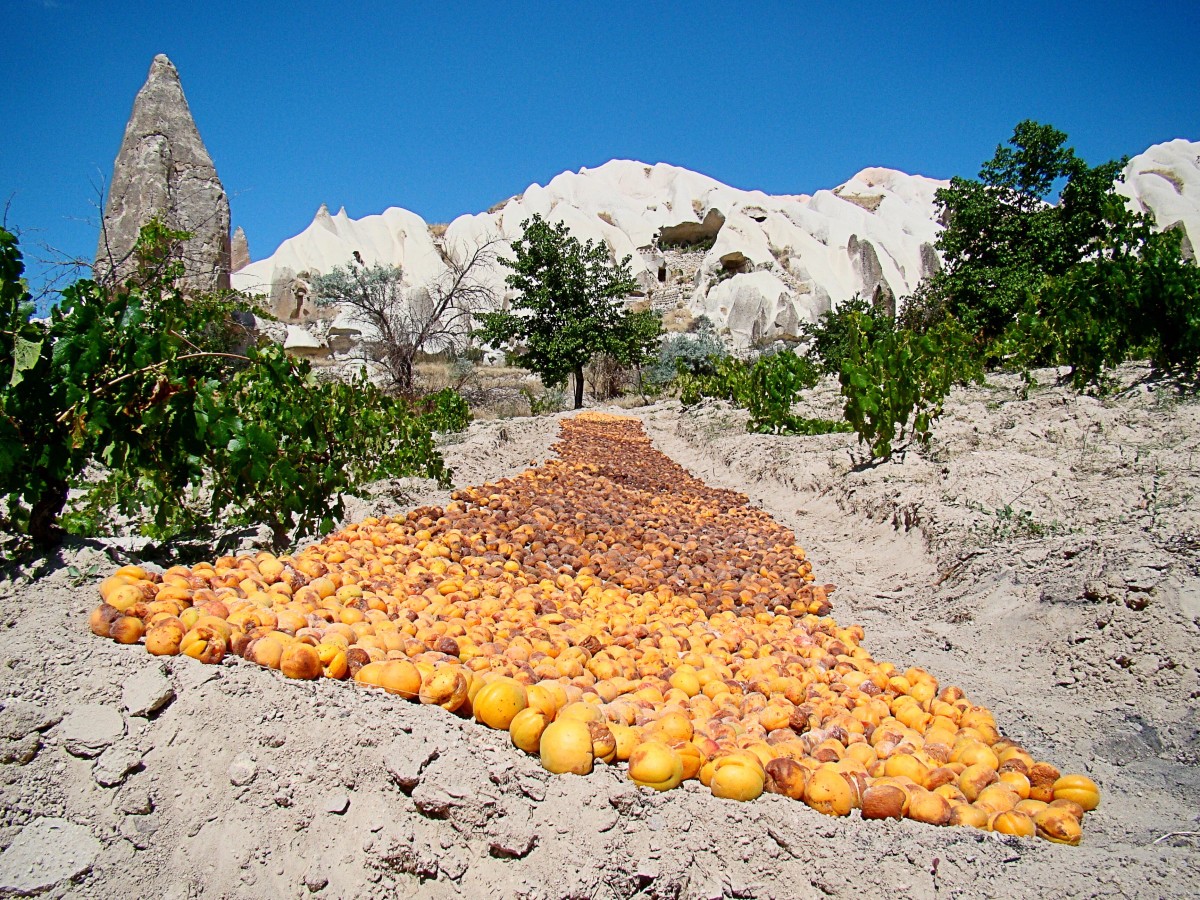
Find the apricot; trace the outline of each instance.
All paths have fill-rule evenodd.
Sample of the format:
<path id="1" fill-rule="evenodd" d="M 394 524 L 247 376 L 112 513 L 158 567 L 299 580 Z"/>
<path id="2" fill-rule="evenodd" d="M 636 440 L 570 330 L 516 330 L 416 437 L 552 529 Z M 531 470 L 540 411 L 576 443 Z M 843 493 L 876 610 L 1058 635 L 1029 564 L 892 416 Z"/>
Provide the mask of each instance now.
<path id="1" fill-rule="evenodd" d="M 273 631 L 258 638 L 250 640 L 245 652 L 245 658 L 249 661 L 268 668 L 276 669 L 280 667 L 284 647 L 284 643 Z"/>
<path id="2" fill-rule="evenodd" d="M 630 726 L 617 723 L 610 723 L 609 727 L 616 743 L 616 760 L 623 762 L 628 760 L 633 750 L 640 742 L 639 732 Z"/>
<path id="3" fill-rule="evenodd" d="M 191 628 L 182 638 L 180 644 L 180 652 L 207 664 L 214 664 L 220 662 L 225 655 L 227 648 L 226 640 L 218 633 L 208 628 Z"/>
<path id="4" fill-rule="evenodd" d="M 805 792 L 804 800 L 807 805 L 821 813 L 832 816 L 847 816 L 853 807 L 853 797 L 850 786 L 837 769 L 830 764 L 821 764 L 810 776 Z"/>
<path id="5" fill-rule="evenodd" d="M 1093 780 L 1083 775 L 1073 774 L 1063 776 L 1054 782 L 1053 789 L 1053 800 L 1065 799 L 1075 802 L 1086 812 L 1097 808 L 1100 801 L 1100 790 Z"/>
<path id="6" fill-rule="evenodd" d="M 422 681 L 421 673 L 416 665 L 408 660 L 385 660 L 367 663 L 357 670 L 353 677 L 356 682 L 367 685 L 379 687 L 390 693 L 398 695 L 406 699 L 418 699 Z"/>
<path id="7" fill-rule="evenodd" d="M 1080 843 L 1082 835 L 1082 831 L 1079 820 L 1067 809 L 1050 805 L 1036 813 L 1033 820 L 1037 835 L 1052 842 L 1074 846 Z"/>
<path id="8" fill-rule="evenodd" d="M 664 742 L 653 740 L 638 744 L 633 750 L 629 758 L 628 775 L 635 783 L 662 791 L 677 787 L 683 779 L 683 761 L 680 755 Z"/>
<path id="9" fill-rule="evenodd" d="M 592 770 L 594 761 L 591 734 L 586 722 L 576 719 L 557 719 L 547 725 L 541 736 L 539 749 L 541 765 L 554 774 L 571 773 L 587 776 Z"/>
<path id="10" fill-rule="evenodd" d="M 1021 799 L 1018 793 L 1010 786 L 1002 782 L 996 782 L 983 789 L 972 803 L 977 807 L 992 812 L 1003 812 L 1012 810 Z"/>
<path id="11" fill-rule="evenodd" d="M 457 666 L 443 665 L 435 668 L 432 674 L 423 679 L 418 696 L 421 703 L 431 705 L 437 705 L 452 712 L 456 711 L 466 702 L 468 694 L 468 682 L 463 670 Z"/>
<path id="12" fill-rule="evenodd" d="M 808 778 L 808 770 L 792 759 L 785 757 L 779 757 L 769 761 L 764 767 L 765 777 L 764 787 L 766 791 L 783 795 L 796 800 L 803 800 Z"/>
<path id="13" fill-rule="evenodd" d="M 950 821 L 952 810 L 950 802 L 943 796 L 928 790 L 917 788 L 911 793 L 907 816 L 914 821 L 935 825 L 946 825 Z"/>
<path id="14" fill-rule="evenodd" d="M 472 708 L 476 720 L 489 727 L 501 730 L 508 730 L 513 718 L 528 705 L 526 690 L 524 686 L 512 678 L 499 678 L 483 687 L 472 700 Z"/>
<path id="15" fill-rule="evenodd" d="M 952 804 L 951 813 L 948 824 L 956 826 L 968 826 L 987 831 L 990 817 L 987 812 L 968 803 Z"/>
<path id="16" fill-rule="evenodd" d="M 713 774 L 709 786 L 713 795 L 719 798 L 746 801 L 756 799 L 764 792 L 765 782 L 763 770 L 750 765 L 733 764 L 719 767 Z"/>
<path id="17" fill-rule="evenodd" d="M 177 655 L 180 651 L 180 645 L 185 634 L 186 630 L 182 622 L 176 617 L 168 617 L 157 622 L 148 629 L 145 636 L 145 647 L 149 653 L 160 656 Z"/>
<path id="18" fill-rule="evenodd" d="M 607 763 L 611 763 L 615 760 L 617 749 L 616 739 L 608 725 L 602 722 L 587 722 L 592 741 L 594 759 Z"/>
<path id="19" fill-rule="evenodd" d="M 535 754 L 539 752 L 541 739 L 543 733 L 549 724 L 549 720 L 541 710 L 530 706 L 518 712 L 510 722 L 509 731 L 511 740 L 516 747 L 530 754 Z"/>
<path id="20" fill-rule="evenodd" d="M 114 641 L 124 644 L 134 644 L 139 642 L 145 633 L 145 626 L 140 619 L 130 616 L 120 616 L 111 623 L 109 630 L 109 635 Z"/>
<path id="21" fill-rule="evenodd" d="M 1021 837 L 1034 837 L 1036 832 L 1033 819 L 1027 815 L 1014 809 L 995 813 L 989 820 L 989 830 L 1004 834 Z"/>
<path id="22" fill-rule="evenodd" d="M 968 801 L 973 802 L 983 790 L 997 781 L 998 777 L 996 771 L 985 764 L 978 764 L 966 767 L 960 775 L 957 784 Z"/>
<path id="23" fill-rule="evenodd" d="M 909 807 L 909 797 L 907 792 L 897 784 L 873 784 L 863 793 L 861 803 L 862 818 L 867 819 L 903 818 Z"/>
<path id="24" fill-rule="evenodd" d="M 110 630 L 112 623 L 122 616 L 121 610 L 106 603 L 102 603 L 94 609 L 89 618 L 89 626 L 93 634 L 103 637 L 110 637 Z"/>
<path id="25" fill-rule="evenodd" d="M 313 647 L 305 643 L 297 642 L 289 645 L 282 650 L 279 668 L 282 674 L 288 678 L 309 680 L 318 678 L 322 675 L 323 669 L 319 655 Z"/>

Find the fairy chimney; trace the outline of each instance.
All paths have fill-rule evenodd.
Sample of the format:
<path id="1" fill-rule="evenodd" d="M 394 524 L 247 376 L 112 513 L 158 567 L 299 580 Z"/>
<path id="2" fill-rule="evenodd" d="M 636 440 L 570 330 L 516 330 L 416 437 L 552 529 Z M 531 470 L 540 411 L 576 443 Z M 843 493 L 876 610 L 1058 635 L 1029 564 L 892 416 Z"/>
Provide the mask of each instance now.
<path id="1" fill-rule="evenodd" d="M 238 226 L 233 233 L 231 255 L 231 272 L 235 272 L 250 264 L 251 260 L 247 238 L 242 227 Z"/>
<path id="2" fill-rule="evenodd" d="M 146 82 L 138 92 L 113 169 L 97 253 L 96 277 L 107 278 L 115 271 L 117 279 L 124 279 L 132 269 L 131 253 L 142 226 L 156 215 L 168 227 L 191 234 L 178 251 L 184 267 L 183 288 L 199 292 L 230 287 L 230 211 L 228 199 L 190 112 L 176 68 L 166 56 L 159 53 L 154 59 Z"/>

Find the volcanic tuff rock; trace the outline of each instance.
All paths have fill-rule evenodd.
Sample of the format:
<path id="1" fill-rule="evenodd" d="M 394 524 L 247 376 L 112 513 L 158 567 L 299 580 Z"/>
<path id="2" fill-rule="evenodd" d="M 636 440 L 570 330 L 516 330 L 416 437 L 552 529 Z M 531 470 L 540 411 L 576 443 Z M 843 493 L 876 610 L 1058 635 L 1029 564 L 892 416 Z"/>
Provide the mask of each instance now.
<path id="1" fill-rule="evenodd" d="M 233 233 L 231 249 L 231 272 L 237 271 L 249 264 L 251 260 L 248 245 L 248 240 L 240 225 Z"/>
<path id="2" fill-rule="evenodd" d="M 912 291 L 921 279 L 942 267 L 934 244 L 942 227 L 934 194 L 946 182 L 884 168 L 867 168 L 836 188 L 809 195 L 774 195 L 732 188 L 706 176 L 673 165 L 614 160 L 599 167 L 559 174 L 544 187 L 536 184 L 485 213 L 461 216 L 447 226 L 430 227 L 413 212 L 393 207 L 380 214 L 352 220 L 343 209 L 333 216 L 323 205 L 309 228 L 283 243 L 271 257 L 250 264 L 233 276 L 234 287 L 271 296 L 274 312 L 286 321 L 309 323 L 319 315 L 309 296 L 312 276 L 349 263 L 355 250 L 368 263 L 403 266 L 407 285 L 414 289 L 445 272 L 442 254 L 463 254 L 481 241 L 499 237 L 502 250 L 521 233 L 521 223 L 535 214 L 566 223 L 577 238 L 605 242 L 617 259 L 630 254 L 642 304 L 648 301 L 668 322 L 687 323 L 696 315 L 706 314 L 734 345 L 744 347 L 797 333 L 798 327 L 857 294 L 891 305 Z M 1181 140 L 1155 146 L 1129 162 L 1121 191 L 1135 208 L 1153 212 L 1161 228 L 1181 223 L 1193 246 L 1200 246 L 1200 144 Z M 502 268 L 495 265 L 485 276 L 501 303 L 511 299 Z"/>
<path id="3" fill-rule="evenodd" d="M 112 174 L 96 259 L 97 275 L 103 277 L 115 270 L 123 278 L 131 269 L 128 259 L 141 227 L 155 215 L 172 228 L 192 234 L 179 251 L 185 268 L 184 286 L 195 291 L 229 288 L 230 258 L 230 211 L 228 199 L 195 124 L 174 65 L 165 55 L 155 56 L 146 82 L 137 95 Z"/>

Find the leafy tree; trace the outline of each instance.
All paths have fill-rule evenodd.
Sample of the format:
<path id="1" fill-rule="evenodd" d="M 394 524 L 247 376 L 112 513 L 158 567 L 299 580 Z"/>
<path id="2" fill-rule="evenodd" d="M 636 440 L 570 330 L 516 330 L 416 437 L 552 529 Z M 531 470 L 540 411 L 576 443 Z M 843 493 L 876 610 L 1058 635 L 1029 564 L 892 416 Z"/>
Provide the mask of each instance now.
<path id="1" fill-rule="evenodd" d="M 725 399 L 750 411 L 747 430 L 763 434 L 814 435 L 851 430 L 846 423 L 796 416 L 791 411 L 801 392 L 816 385 L 820 377 L 817 367 L 806 357 L 786 349 L 774 353 L 764 354 L 752 363 L 727 355 L 711 358 L 710 368 L 696 374 L 680 372 L 681 402 L 686 406 L 695 404 L 705 397 Z"/>
<path id="2" fill-rule="evenodd" d="M 856 311 L 848 317 L 847 347 L 840 377 L 845 405 L 845 418 L 875 459 L 891 457 L 894 441 L 911 434 L 920 444 L 929 441 L 933 421 L 941 415 L 944 401 L 954 384 L 982 380 L 981 360 L 970 339 L 954 319 L 947 319 L 923 334 L 893 327 L 891 320 Z"/>
<path id="3" fill-rule="evenodd" d="M 1007 147 L 999 146 L 993 158 L 982 166 L 978 181 L 956 177 L 935 195 L 947 224 L 936 242 L 946 267 L 919 290 L 905 315 L 909 324 L 932 325 L 949 315 L 988 342 L 1001 336 L 1024 304 L 1028 294 L 1039 290 L 1047 278 L 1060 277 L 1133 226 L 1138 218 L 1124 209 L 1124 200 L 1114 193 L 1114 184 L 1125 163 L 1124 159 L 1090 167 L 1065 144 L 1067 136 L 1051 126 L 1027 120 L 1017 125 Z M 1058 203 L 1050 204 L 1052 190 L 1061 185 Z"/>
<path id="4" fill-rule="evenodd" d="M 1001 356 L 1024 369 L 1045 362 L 1071 366 L 1069 377 L 1076 389 L 1108 386 L 1106 371 L 1132 357 L 1149 358 L 1156 371 L 1195 380 L 1200 370 L 1200 268 L 1182 259 L 1180 231 L 1155 232 L 1145 223 L 1127 233 L 1126 240 L 1075 266 L 1059 277 L 1047 279 L 1039 292 L 1029 295 L 1024 307 L 999 344 Z"/>
<path id="5" fill-rule="evenodd" d="M 352 384 L 318 383 L 306 362 L 289 358 L 277 344 L 231 353 L 231 345 L 245 340 L 233 332 L 232 314 L 248 305 L 234 296 L 185 296 L 178 287 L 181 268 L 166 251 L 180 235 L 152 222 L 140 234 L 137 271 L 121 286 L 103 286 L 84 279 L 67 289 L 48 322 L 34 320 L 15 238 L 0 229 L 0 499 L 7 508 L 7 526 L 47 545 L 62 535 L 58 521 L 72 486 L 87 492 L 77 522 L 97 522 L 111 508 L 144 522 L 148 533 L 166 537 L 216 520 L 267 523 L 281 544 L 294 529 L 301 535 L 328 527 L 341 509 L 341 494 L 374 477 L 420 473 L 445 480 L 448 474 L 433 445 L 430 424 L 364 381 Z M 91 464 L 103 471 L 99 480 L 82 478 Z"/>
<path id="6" fill-rule="evenodd" d="M 852 320 L 855 315 L 873 313 L 873 305 L 856 293 L 851 299 L 841 304 L 835 309 L 823 313 L 815 324 L 804 323 L 801 327 L 802 334 L 808 341 L 808 355 L 815 358 L 823 375 L 839 375 L 848 350 Z M 883 316 L 876 316 L 875 320 L 879 327 L 886 327 L 889 319 Z"/>
<path id="7" fill-rule="evenodd" d="M 483 342 L 493 346 L 521 345 L 514 358 L 521 366 L 539 374 L 547 387 L 562 385 L 570 375 L 575 377 L 575 409 L 582 407 L 584 383 L 583 369 L 594 355 L 608 352 L 619 359 L 640 360 L 650 345 L 651 317 L 623 311 L 618 302 L 636 289 L 628 257 L 614 264 L 605 245 L 591 240 L 581 244 L 563 223 L 552 225 L 537 215 L 523 223 L 523 236 L 512 244 L 514 258 L 500 261 L 512 270 L 505 283 L 519 292 L 510 311 L 479 314 L 482 327 L 478 333 Z"/>

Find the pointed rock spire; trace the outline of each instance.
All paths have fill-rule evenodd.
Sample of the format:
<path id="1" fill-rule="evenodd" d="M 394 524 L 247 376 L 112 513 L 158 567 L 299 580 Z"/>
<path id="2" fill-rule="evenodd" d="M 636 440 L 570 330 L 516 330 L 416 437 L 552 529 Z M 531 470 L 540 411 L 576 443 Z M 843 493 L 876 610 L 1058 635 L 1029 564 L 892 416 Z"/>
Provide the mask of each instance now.
<path id="1" fill-rule="evenodd" d="M 96 259 L 97 277 L 104 278 L 115 270 L 119 279 L 131 270 L 129 258 L 141 227 L 155 215 L 171 228 L 192 234 L 179 250 L 185 270 L 184 287 L 197 291 L 228 288 L 230 268 L 230 204 L 192 117 L 174 64 L 162 53 L 154 58 L 147 80 L 136 96 L 110 183 Z"/>
<path id="2" fill-rule="evenodd" d="M 242 227 L 238 226 L 234 232 L 231 245 L 231 272 L 235 272 L 250 264 L 251 260 L 247 238 Z"/>

